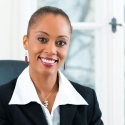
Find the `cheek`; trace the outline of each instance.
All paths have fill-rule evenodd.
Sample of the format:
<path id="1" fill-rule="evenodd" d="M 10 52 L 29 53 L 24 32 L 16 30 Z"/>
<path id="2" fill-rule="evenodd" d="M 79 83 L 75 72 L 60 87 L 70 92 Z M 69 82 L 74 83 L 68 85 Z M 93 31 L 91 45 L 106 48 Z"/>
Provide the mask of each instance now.
<path id="1" fill-rule="evenodd" d="M 37 52 L 37 47 L 33 46 L 32 48 L 32 45 L 29 49 L 29 57 L 30 55 L 32 59 L 32 56 L 36 54 Z"/>
<path id="2" fill-rule="evenodd" d="M 64 59 L 66 58 L 68 53 L 68 49 L 63 49 L 65 50 L 61 50 L 60 53 L 60 57 L 62 60 L 66 60 Z"/>
<path id="3" fill-rule="evenodd" d="M 38 45 L 40 44 L 36 42 L 38 41 L 30 41 L 29 44 L 29 49 L 28 47 L 29 53 L 35 54 L 39 52 L 42 48 L 42 46 Z"/>

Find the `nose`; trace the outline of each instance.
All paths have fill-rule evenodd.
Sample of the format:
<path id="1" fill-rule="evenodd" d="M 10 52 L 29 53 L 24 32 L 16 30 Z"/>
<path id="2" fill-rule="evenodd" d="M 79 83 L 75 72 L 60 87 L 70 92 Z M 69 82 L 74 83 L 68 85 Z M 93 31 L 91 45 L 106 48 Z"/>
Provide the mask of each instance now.
<path id="1" fill-rule="evenodd" d="M 51 42 L 51 41 L 47 43 L 45 48 L 45 52 L 49 55 L 56 55 L 57 53 L 57 49 L 55 43 L 56 42 Z"/>

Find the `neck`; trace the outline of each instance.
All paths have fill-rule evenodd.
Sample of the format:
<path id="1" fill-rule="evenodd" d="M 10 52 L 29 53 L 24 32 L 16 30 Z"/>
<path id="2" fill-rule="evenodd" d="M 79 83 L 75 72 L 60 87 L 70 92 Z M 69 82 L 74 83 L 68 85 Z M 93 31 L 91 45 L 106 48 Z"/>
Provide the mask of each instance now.
<path id="1" fill-rule="evenodd" d="M 56 83 L 57 85 L 58 83 L 58 79 L 57 72 L 51 75 L 43 75 L 39 73 L 32 73 L 30 70 L 29 73 L 30 71 L 30 76 L 33 82 L 36 89 L 37 90 L 44 96 L 45 94 L 45 96 L 52 90 Z"/>

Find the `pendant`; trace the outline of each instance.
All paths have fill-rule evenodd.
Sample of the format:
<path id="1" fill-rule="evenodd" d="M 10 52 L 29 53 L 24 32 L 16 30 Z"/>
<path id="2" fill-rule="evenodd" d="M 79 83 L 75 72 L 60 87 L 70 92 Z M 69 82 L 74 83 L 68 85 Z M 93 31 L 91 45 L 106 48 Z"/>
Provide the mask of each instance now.
<path id="1" fill-rule="evenodd" d="M 43 104 L 47 109 L 48 106 L 48 101 L 46 99 Z"/>

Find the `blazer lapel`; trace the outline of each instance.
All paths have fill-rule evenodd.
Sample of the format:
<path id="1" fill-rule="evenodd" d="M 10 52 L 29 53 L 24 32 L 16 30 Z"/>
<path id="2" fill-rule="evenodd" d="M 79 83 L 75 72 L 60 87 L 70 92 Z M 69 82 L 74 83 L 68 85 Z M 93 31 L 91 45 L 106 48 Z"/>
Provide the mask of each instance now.
<path id="1" fill-rule="evenodd" d="M 42 109 L 40 105 L 39 104 L 35 102 L 32 102 L 28 104 L 22 107 L 21 107 L 23 111 L 26 116 L 30 116 L 28 118 L 31 122 L 32 123 L 36 124 L 37 125 L 48 125 L 47 121 L 44 114 Z"/>
<path id="2" fill-rule="evenodd" d="M 60 125 L 71 125 L 76 111 L 77 105 L 72 105 L 69 104 L 65 105 L 61 105 L 60 108 Z"/>

